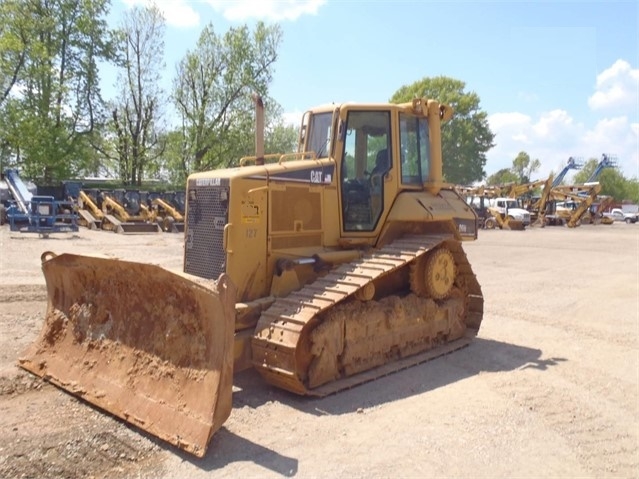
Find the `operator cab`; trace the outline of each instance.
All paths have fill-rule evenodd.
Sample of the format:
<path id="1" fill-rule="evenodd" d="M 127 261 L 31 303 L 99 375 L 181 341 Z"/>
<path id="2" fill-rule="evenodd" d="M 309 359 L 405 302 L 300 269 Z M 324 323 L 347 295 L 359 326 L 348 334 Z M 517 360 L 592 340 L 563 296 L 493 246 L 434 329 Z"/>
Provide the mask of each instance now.
<path id="1" fill-rule="evenodd" d="M 332 152 L 339 163 L 342 223 L 343 232 L 374 232 L 383 216 L 386 199 L 392 199 L 397 191 L 398 181 L 408 189 L 421 188 L 428 178 L 430 158 L 430 148 L 428 124 L 426 118 L 401 112 L 394 114 L 393 110 L 351 109 L 345 106 L 346 111 L 341 113 L 337 139 L 335 147 L 341 150 Z M 328 155 L 331 147 L 330 120 L 332 113 L 313 115 L 310 127 L 310 144 L 323 154 L 317 154 L 318 159 Z M 394 138 L 392 122 L 398 122 L 399 138 Z"/>

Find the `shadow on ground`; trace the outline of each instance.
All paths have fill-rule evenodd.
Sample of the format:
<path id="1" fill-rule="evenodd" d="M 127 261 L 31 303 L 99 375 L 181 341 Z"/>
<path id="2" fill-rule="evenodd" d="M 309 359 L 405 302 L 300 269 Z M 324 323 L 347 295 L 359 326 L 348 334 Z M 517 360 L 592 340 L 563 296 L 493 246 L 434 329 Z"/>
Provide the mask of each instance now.
<path id="1" fill-rule="evenodd" d="M 398 400 L 439 388 L 481 373 L 510 371 L 525 368 L 544 370 L 566 360 L 562 358 L 550 358 L 542 359 L 542 350 L 535 349 L 483 338 L 475 338 L 468 347 L 360 385 L 322 398 L 301 397 L 273 387 L 265 383 L 256 371 L 247 371 L 235 376 L 235 387 L 240 390 L 233 393 L 233 407 L 257 407 L 269 401 L 282 402 L 303 412 L 318 415 L 334 415 L 352 413 L 361 408 L 367 408 Z"/>

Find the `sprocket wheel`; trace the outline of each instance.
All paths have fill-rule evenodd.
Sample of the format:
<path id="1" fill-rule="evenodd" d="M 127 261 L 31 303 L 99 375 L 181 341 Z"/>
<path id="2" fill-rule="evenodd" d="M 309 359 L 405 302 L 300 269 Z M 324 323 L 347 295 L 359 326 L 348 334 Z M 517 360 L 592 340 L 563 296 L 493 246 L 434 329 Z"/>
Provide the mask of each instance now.
<path id="1" fill-rule="evenodd" d="M 457 271 L 453 255 L 450 250 L 443 248 L 439 248 L 429 253 L 420 257 L 411 264 L 410 269 L 410 287 L 413 292 L 419 296 L 432 298 L 438 300 L 447 298 L 450 294 L 454 284 Z"/>

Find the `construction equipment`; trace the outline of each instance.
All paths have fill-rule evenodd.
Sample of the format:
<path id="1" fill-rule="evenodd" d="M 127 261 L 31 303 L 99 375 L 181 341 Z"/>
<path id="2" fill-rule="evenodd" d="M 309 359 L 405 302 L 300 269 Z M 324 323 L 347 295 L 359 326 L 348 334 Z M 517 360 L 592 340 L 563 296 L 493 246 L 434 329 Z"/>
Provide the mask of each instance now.
<path id="1" fill-rule="evenodd" d="M 530 213 L 530 224 L 544 227 L 545 223 L 546 205 L 551 193 L 553 181 L 553 175 L 552 172 L 546 180 L 538 180 L 527 183 L 512 185 L 507 189 L 507 195 L 511 198 L 518 199 L 522 202 L 522 206 Z M 541 189 L 541 194 L 537 197 L 531 194 L 537 189 Z"/>
<path id="2" fill-rule="evenodd" d="M 183 233 L 185 228 L 184 221 L 184 217 L 177 207 L 170 203 L 168 199 L 164 199 L 158 194 L 149 194 L 149 200 L 150 204 L 154 211 L 158 223 L 164 232 L 168 232 Z"/>
<path id="3" fill-rule="evenodd" d="M 405 104 L 335 104 L 306 111 L 303 117 L 297 154 L 263 155 L 263 106 L 257 99 L 256 157 L 242 158 L 239 167 L 193 174 L 188 178 L 183 274 L 171 273 L 157 266 L 80 255 L 45 253 L 42 258 L 49 299 L 48 311 L 41 335 L 20 360 L 21 366 L 123 419 L 197 456 L 203 456 L 211 437 L 231 412 L 232 373 L 253 367 L 272 385 L 303 395 L 325 396 L 467 346 L 479 329 L 483 314 L 483 294 L 461 245 L 477 238 L 477 216 L 453 188 L 443 182 L 440 125 L 453 116 L 450 108 L 433 100 L 417 99 Z M 389 153 L 389 170 L 371 175 L 378 151 L 384 149 Z"/>
<path id="4" fill-rule="evenodd" d="M 617 164 L 616 158 L 610 155 L 606 154 L 602 154 L 602 157 L 589 178 L 586 180 L 585 184 L 591 183 L 596 181 L 603 170 L 607 168 L 616 168 Z"/>
<path id="5" fill-rule="evenodd" d="M 505 194 L 506 189 L 501 186 L 487 186 L 483 185 L 475 186 L 464 186 L 458 185 L 454 187 L 458 193 L 475 212 L 478 217 L 478 227 L 482 229 L 487 228 L 486 223 L 488 219 L 488 229 L 494 229 L 497 225 L 496 220 L 492 218 L 492 214 L 489 210 L 492 200 Z"/>
<path id="6" fill-rule="evenodd" d="M 512 230 L 524 230 L 526 225 L 521 219 L 517 219 L 506 211 L 504 212 L 501 207 L 489 206 L 488 209 L 490 216 L 485 219 L 485 229 L 495 229 L 497 226 L 499 229 Z"/>
<path id="7" fill-rule="evenodd" d="M 488 212 L 491 216 L 485 220 L 485 229 L 493 229 L 497 227 L 508 230 L 524 230 L 526 226 L 530 225 L 531 221 L 531 217 L 529 212 L 520 206 L 516 199 L 505 197 L 500 197 L 489 200 Z"/>
<path id="8" fill-rule="evenodd" d="M 79 224 L 92 230 L 100 229 L 104 213 L 97 203 L 97 195 L 93 195 L 82 190 L 79 191 L 77 202 L 78 206 L 77 210 L 79 218 Z"/>
<path id="9" fill-rule="evenodd" d="M 611 196 L 598 196 L 590 207 L 589 214 L 582 217 L 582 223 L 610 225 L 614 223 L 614 219 L 604 213 L 614 204 L 614 198 Z"/>
<path id="10" fill-rule="evenodd" d="M 142 203 L 139 198 L 139 193 L 135 192 L 127 192 L 123 190 L 116 190 L 110 193 L 102 192 L 102 208 L 103 216 L 101 224 L 101 228 L 123 234 L 142 233 L 156 233 L 162 231 L 160 227 L 156 224 L 154 216 L 150 215 L 148 209 L 141 208 Z"/>
<path id="11" fill-rule="evenodd" d="M 560 186 L 563 179 L 570 169 L 575 169 L 580 170 L 583 166 L 583 162 L 577 160 L 570 156 L 565 166 L 553 181 L 552 183 L 552 187 Z"/>
<path id="12" fill-rule="evenodd" d="M 11 231 L 19 231 L 25 233 L 36 233 L 41 237 L 47 238 L 52 233 L 74 232 L 78 231 L 77 218 L 73 209 L 73 203 L 68 201 L 58 201 L 52 196 L 34 195 L 20 177 L 17 170 L 10 169 L 5 171 L 4 178 L 15 201 L 4 211 L 0 211 L 0 216 L 5 215 L 9 223 Z"/>
<path id="13" fill-rule="evenodd" d="M 554 200 L 555 214 L 564 221 L 556 224 L 564 223 L 569 227 L 573 228 L 581 225 L 582 216 L 589 214 L 590 207 L 595 201 L 601 189 L 600 183 L 593 183 L 589 184 L 556 187 L 551 190 L 550 197 Z M 547 221 L 546 224 L 554 224 Z"/>

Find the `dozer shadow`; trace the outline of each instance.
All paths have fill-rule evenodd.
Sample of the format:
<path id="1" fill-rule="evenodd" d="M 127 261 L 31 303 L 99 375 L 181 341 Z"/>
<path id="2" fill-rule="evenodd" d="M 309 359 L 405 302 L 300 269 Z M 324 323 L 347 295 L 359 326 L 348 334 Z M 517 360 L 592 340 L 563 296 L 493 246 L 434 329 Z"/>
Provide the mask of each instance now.
<path id="1" fill-rule="evenodd" d="M 530 368 L 545 370 L 567 360 L 563 358 L 542 358 L 543 354 L 541 350 L 483 338 L 476 338 L 469 346 L 453 354 L 439 357 L 427 362 L 399 371 L 330 396 L 315 399 L 300 397 L 264 384 L 256 373 L 248 371 L 235 377 L 235 391 L 233 397 L 234 408 L 245 406 L 258 407 L 270 401 L 282 402 L 305 413 L 316 415 L 336 415 L 352 413 L 359 409 L 377 406 L 427 392 L 485 372 L 504 372 Z"/>
<path id="2" fill-rule="evenodd" d="M 273 450 L 243 438 L 229 431 L 226 427 L 222 427 L 214 436 L 211 441 L 211 445 L 206 456 L 202 459 L 198 459 L 187 453 L 173 446 L 158 442 L 159 446 L 168 448 L 184 460 L 205 471 L 217 470 L 236 462 L 252 462 L 285 477 L 292 477 L 296 475 L 298 470 L 298 459 L 281 455 Z"/>

